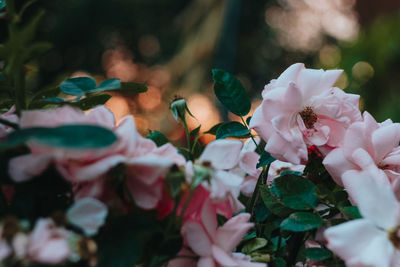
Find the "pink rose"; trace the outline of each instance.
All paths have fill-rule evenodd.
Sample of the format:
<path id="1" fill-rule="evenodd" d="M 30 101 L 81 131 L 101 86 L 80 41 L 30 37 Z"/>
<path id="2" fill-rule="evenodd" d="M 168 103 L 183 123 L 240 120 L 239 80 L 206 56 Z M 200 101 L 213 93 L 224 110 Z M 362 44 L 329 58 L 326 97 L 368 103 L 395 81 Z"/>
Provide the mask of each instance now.
<path id="1" fill-rule="evenodd" d="M 345 131 L 352 122 L 360 120 L 361 116 L 358 108 L 359 96 L 345 93 L 340 89 L 332 86 L 343 72 L 339 70 L 330 70 L 326 71 L 320 70 L 306 69 L 303 64 L 298 63 L 291 66 L 279 76 L 278 80 L 272 80 L 265 88 L 262 94 L 263 102 L 256 110 L 250 122 L 250 127 L 255 129 L 261 137 L 267 142 L 266 149 L 274 158 L 296 164 L 304 163 L 308 161 L 307 146 L 311 145 L 337 147 L 341 142 Z"/>
<path id="2" fill-rule="evenodd" d="M 400 148 L 399 144 L 400 140 L 400 124 L 387 120 L 381 124 L 377 123 L 373 117 L 368 112 L 364 112 L 363 117 L 363 121 L 353 123 L 348 129 L 345 134 L 342 146 L 331 151 L 324 159 L 323 164 L 337 184 L 342 185 L 341 177 L 343 173 L 349 170 L 366 170 L 377 167 L 380 173 L 376 176 L 388 177 L 398 195 L 400 194 Z"/>
<path id="3" fill-rule="evenodd" d="M 184 238 L 184 242 L 194 253 L 188 252 L 183 250 L 177 255 L 184 255 L 193 256 L 193 253 L 199 256 L 197 266 L 202 267 L 232 266 L 255 267 L 267 266 L 266 264 L 258 263 L 251 263 L 247 258 L 234 256 L 232 252 L 235 247 L 239 244 L 249 229 L 253 228 L 253 223 L 248 223 L 251 214 L 243 213 L 231 218 L 221 227 L 217 228 L 216 210 L 208 200 L 203 206 L 201 210 L 201 220 L 188 220 L 182 227 L 181 232 Z M 168 266 L 195 266 L 193 259 L 184 261 L 178 260 L 170 262 Z"/>

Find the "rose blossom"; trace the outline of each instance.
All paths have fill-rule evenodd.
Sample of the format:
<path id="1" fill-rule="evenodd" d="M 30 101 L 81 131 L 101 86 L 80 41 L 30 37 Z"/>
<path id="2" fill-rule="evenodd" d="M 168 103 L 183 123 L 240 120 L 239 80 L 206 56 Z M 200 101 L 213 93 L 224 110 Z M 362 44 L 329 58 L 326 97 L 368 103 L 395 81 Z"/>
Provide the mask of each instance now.
<path id="1" fill-rule="evenodd" d="M 67 106 L 51 110 L 39 111 L 27 111 L 22 113 L 21 122 L 21 128 L 40 126 L 51 127 L 69 124 L 86 124 L 97 125 L 108 128 L 118 136 L 118 141 L 109 147 L 98 149 L 69 149 L 45 146 L 31 142 L 27 143 L 32 153 L 11 159 L 9 165 L 9 171 L 12 178 L 16 181 L 24 181 L 43 172 L 50 164 L 54 165 L 61 175 L 75 184 L 77 198 L 88 197 L 98 198 L 105 194 L 107 183 L 105 179 L 107 172 L 114 167 L 121 164 L 125 166 L 126 182 L 137 205 L 145 209 L 155 208 L 162 196 L 163 178 L 165 174 L 173 164 L 185 165 L 184 159 L 171 144 L 166 144 L 158 148 L 152 140 L 141 137 L 137 129 L 132 116 L 126 116 L 116 125 L 113 113 L 103 106 L 96 107 L 85 114 L 80 110 Z"/>
<path id="2" fill-rule="evenodd" d="M 328 242 L 326 246 L 344 260 L 347 266 L 354 267 L 370 266 L 389 267 L 399 266 L 400 260 L 400 204 L 396 199 L 388 183 L 384 183 L 372 176 L 370 172 L 350 170 L 345 172 L 342 177 L 343 183 L 350 196 L 357 204 L 363 218 L 354 220 L 331 227 L 324 231 L 324 235 Z"/>
<path id="3" fill-rule="evenodd" d="M 379 124 L 375 120 L 368 112 L 364 112 L 363 117 L 363 121 L 353 123 L 346 132 L 342 146 L 331 151 L 324 159 L 323 164 L 337 184 L 342 185 L 341 177 L 343 173 L 349 170 L 359 170 L 371 168 L 376 165 L 379 168 L 380 176 L 387 176 L 399 195 L 400 187 L 400 148 L 399 144 L 400 140 L 400 124 L 387 120 Z"/>
<path id="4" fill-rule="evenodd" d="M 233 254 L 232 251 L 241 241 L 247 231 L 253 227 L 253 223 L 249 223 L 250 214 L 246 213 L 242 213 L 231 218 L 221 227 L 217 227 L 216 211 L 209 200 L 202 207 L 200 220 L 188 220 L 182 227 L 181 232 L 184 238 L 184 242 L 193 252 L 183 249 L 178 253 L 178 256 L 199 256 L 197 267 L 220 267 L 224 266 L 243 267 L 257 267 L 266 266 L 266 264 L 260 263 L 251 263 L 248 258 Z M 192 259 L 176 259 L 169 262 L 168 266 L 180 267 L 184 267 L 196 266 L 196 262 Z"/>
<path id="5" fill-rule="evenodd" d="M 243 179 L 244 178 L 228 171 L 233 168 L 238 164 L 241 149 L 243 145 L 241 141 L 235 140 L 216 140 L 208 144 L 199 158 L 195 163 L 189 162 L 186 166 L 186 178 L 189 185 L 198 177 L 195 177 L 201 173 L 208 178 L 201 182 L 201 186 L 205 189 L 210 192 L 210 197 L 215 204 L 220 206 L 219 213 L 230 219 L 233 213 L 236 213 L 245 208 L 243 205 L 238 199 L 240 193 L 240 189 Z"/>
<path id="6" fill-rule="evenodd" d="M 250 127 L 255 129 L 260 136 L 267 142 L 266 149 L 276 159 L 297 164 L 304 163 L 308 161 L 307 149 L 308 145 L 336 147 L 340 144 L 345 131 L 352 122 L 360 120 L 361 116 L 358 108 L 359 102 L 359 96 L 345 93 L 340 89 L 332 86 L 341 74 L 342 70 L 330 70 L 326 71 L 310 69 L 306 69 L 303 64 L 298 63 L 291 66 L 280 75 L 278 79 L 271 81 L 262 92 L 263 102 L 256 110 L 250 122 Z"/>

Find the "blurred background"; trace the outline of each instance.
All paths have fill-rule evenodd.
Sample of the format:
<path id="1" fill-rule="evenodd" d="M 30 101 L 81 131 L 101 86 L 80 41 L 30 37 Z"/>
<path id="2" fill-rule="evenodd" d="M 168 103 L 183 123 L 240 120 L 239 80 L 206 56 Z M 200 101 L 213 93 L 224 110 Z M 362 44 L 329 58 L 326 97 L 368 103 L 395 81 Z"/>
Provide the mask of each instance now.
<path id="1" fill-rule="evenodd" d="M 253 101 L 253 109 L 259 105 L 263 86 L 277 76 L 290 65 L 296 62 L 304 62 L 308 68 L 340 68 L 346 70 L 336 85 L 348 91 L 362 95 L 361 109 L 367 109 L 379 122 L 389 117 L 400 122 L 400 1 L 396 0 L 268 0 L 262 1 L 226 0 L 41 0 L 34 4 L 32 11 L 45 8 L 46 13 L 39 30 L 38 39 L 51 42 L 54 47 L 39 59 L 29 64 L 27 86 L 32 91 L 56 85 L 68 77 L 91 76 L 99 81 L 109 78 L 118 78 L 124 81 L 144 83 L 149 87 L 148 92 L 137 95 L 114 95 L 107 104 L 119 118 L 132 113 L 142 134 L 147 135 L 149 130 L 160 130 L 172 141 L 182 140 L 184 133 L 182 127 L 175 122 L 169 112 L 169 104 L 176 94 L 186 98 L 190 109 L 196 118 L 189 121 L 192 130 L 201 124 L 201 131 L 205 131 L 222 120 L 238 120 L 223 109 L 213 95 L 211 68 L 222 68 L 234 74 L 241 80 Z M 7 38 L 6 24 L 3 19 L 0 23 L 0 42 Z"/>

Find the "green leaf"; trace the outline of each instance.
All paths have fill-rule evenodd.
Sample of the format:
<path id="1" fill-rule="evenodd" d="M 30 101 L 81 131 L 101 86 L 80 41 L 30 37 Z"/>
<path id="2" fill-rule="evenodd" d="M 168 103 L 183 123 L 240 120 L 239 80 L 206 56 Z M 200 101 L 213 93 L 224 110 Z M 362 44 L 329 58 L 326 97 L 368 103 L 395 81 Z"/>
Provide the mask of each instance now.
<path id="1" fill-rule="evenodd" d="M 270 164 L 274 161 L 276 160 L 271 156 L 269 152 L 265 151 L 263 151 L 258 162 L 256 166 L 256 168 L 262 167 Z"/>
<path id="2" fill-rule="evenodd" d="M 252 116 L 248 116 L 250 117 L 247 117 L 246 121 L 247 125 L 249 125 L 251 120 Z"/>
<path id="3" fill-rule="evenodd" d="M 111 95 L 103 94 L 101 95 L 90 95 L 84 98 L 77 102 L 72 103 L 74 107 L 75 106 L 76 106 L 83 110 L 87 110 L 95 107 L 99 105 L 103 105 L 112 97 Z"/>
<path id="4" fill-rule="evenodd" d="M 240 81 L 236 79 L 233 75 L 223 70 L 219 69 L 213 69 L 212 73 L 214 81 L 214 91 L 217 97 L 222 104 L 231 112 L 236 115 L 240 116 L 244 116 L 248 114 L 251 108 L 251 103 L 250 99 Z"/>
<path id="5" fill-rule="evenodd" d="M 338 207 L 341 213 L 348 219 L 358 219 L 362 218 L 362 217 L 359 211 L 358 207 L 354 206 L 340 207 L 340 206 Z"/>
<path id="6" fill-rule="evenodd" d="M 199 133 L 201 126 L 202 125 L 199 126 L 190 132 L 190 136 L 192 137 L 196 137 Z"/>
<path id="7" fill-rule="evenodd" d="M 292 213 L 289 217 L 282 221 L 281 226 L 280 224 L 281 230 L 284 230 L 296 232 L 302 232 L 317 228 L 322 224 L 322 220 L 320 217 L 313 213 L 303 212 L 294 212 L 296 213 Z"/>
<path id="8" fill-rule="evenodd" d="M 4 8 L 6 5 L 6 0 L 0 0 L 0 9 Z"/>
<path id="9" fill-rule="evenodd" d="M 213 126 L 207 131 L 205 133 L 209 134 L 216 135 L 217 131 L 222 124 L 224 124 L 223 122 L 221 123 L 219 123 Z"/>
<path id="10" fill-rule="evenodd" d="M 181 186 L 185 181 L 185 173 L 180 171 L 174 171 L 176 172 L 171 172 L 167 173 L 165 180 L 171 192 L 171 196 L 175 198 L 179 194 L 181 190 Z"/>
<path id="11" fill-rule="evenodd" d="M 51 128 L 42 127 L 28 128 L 17 130 L 8 135 L 6 139 L 0 143 L 0 148 L 7 148 L 16 146 L 27 142 L 28 141 L 35 141 L 45 145 L 73 149 L 80 149 L 101 148 L 109 146 L 113 144 L 117 140 L 117 136 L 112 131 L 102 127 L 91 125 L 65 125 L 62 126 Z"/>
<path id="12" fill-rule="evenodd" d="M 240 123 L 235 121 L 231 121 L 233 122 L 228 122 L 221 124 L 216 133 L 216 139 L 224 139 L 228 137 L 245 137 L 249 136 L 250 132 L 250 131 L 247 127 Z"/>
<path id="13" fill-rule="evenodd" d="M 159 147 L 167 143 L 169 143 L 169 141 L 165 135 L 158 131 L 151 131 L 149 135 L 146 138 L 150 139 L 155 142 L 158 147 Z"/>
<path id="14" fill-rule="evenodd" d="M 247 254 L 249 254 L 253 252 L 266 246 L 268 242 L 266 239 L 262 238 L 255 238 L 250 240 L 243 246 L 242 251 L 242 253 Z"/>
<path id="15" fill-rule="evenodd" d="M 272 267 L 286 267 L 286 262 L 283 258 L 277 257 L 277 259 L 276 257 L 272 263 Z"/>
<path id="16" fill-rule="evenodd" d="M 97 92 L 108 91 L 118 89 L 122 88 L 121 87 L 121 83 L 119 79 L 107 79 L 101 83 L 95 88 L 87 91 L 86 93 L 92 93 Z"/>
<path id="17" fill-rule="evenodd" d="M 315 193 L 315 186 L 313 183 L 302 177 L 294 175 L 284 175 L 278 177 L 274 179 L 271 191 L 282 203 L 284 205 L 287 207 L 298 210 L 307 210 L 316 207 L 318 202 L 318 198 Z"/>
<path id="18" fill-rule="evenodd" d="M 70 78 L 64 81 L 60 84 L 60 89 L 65 93 L 71 95 L 82 96 L 87 92 L 96 88 L 96 84 L 95 80 L 89 77 L 78 77 L 76 78 Z"/>
<path id="19" fill-rule="evenodd" d="M 305 253 L 307 258 L 318 261 L 322 261 L 329 258 L 333 256 L 331 251 L 328 250 L 323 248 L 307 248 Z"/>
<path id="20" fill-rule="evenodd" d="M 292 210 L 282 205 L 271 193 L 267 185 L 260 185 L 260 189 L 261 197 L 266 207 L 274 214 L 281 217 L 285 217 L 289 215 L 292 211 Z"/>
<path id="21" fill-rule="evenodd" d="M 137 83 L 127 82 L 121 82 L 121 88 L 119 89 L 114 90 L 114 91 L 121 92 L 125 92 L 140 93 L 147 92 L 148 89 L 146 85 Z"/>

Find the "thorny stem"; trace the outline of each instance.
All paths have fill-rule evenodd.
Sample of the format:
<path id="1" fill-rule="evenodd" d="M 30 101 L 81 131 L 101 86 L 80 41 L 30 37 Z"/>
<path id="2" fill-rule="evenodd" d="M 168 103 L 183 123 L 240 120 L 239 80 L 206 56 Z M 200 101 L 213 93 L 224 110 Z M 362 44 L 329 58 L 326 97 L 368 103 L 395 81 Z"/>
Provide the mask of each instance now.
<path id="1" fill-rule="evenodd" d="M 253 219 L 255 206 L 259 197 L 259 188 L 261 184 L 266 184 L 267 176 L 268 178 L 268 173 L 270 166 L 270 164 L 268 164 L 267 167 L 263 167 L 263 170 L 258 179 L 257 182 L 255 189 L 251 198 L 250 201 L 249 205 L 247 205 L 247 210 L 251 215 L 251 216 Z"/>

